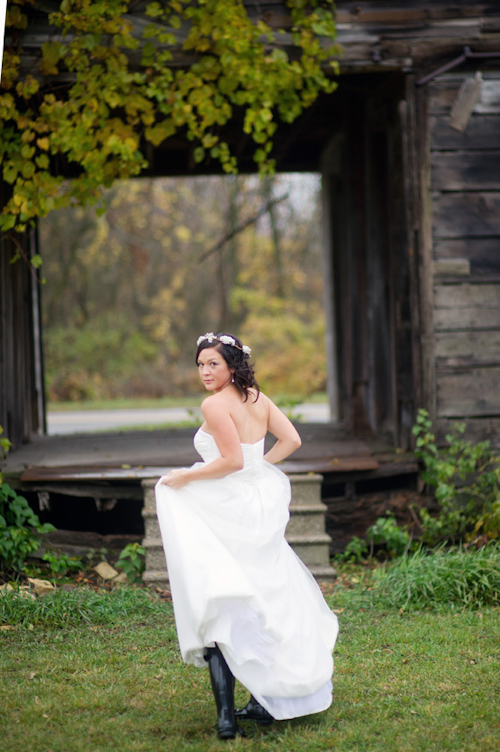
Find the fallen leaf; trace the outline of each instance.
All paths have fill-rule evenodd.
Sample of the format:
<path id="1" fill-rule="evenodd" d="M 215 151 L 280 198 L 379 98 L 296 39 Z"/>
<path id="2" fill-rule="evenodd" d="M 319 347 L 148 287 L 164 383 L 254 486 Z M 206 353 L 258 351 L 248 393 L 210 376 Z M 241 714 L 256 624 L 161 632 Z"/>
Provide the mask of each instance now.
<path id="1" fill-rule="evenodd" d="M 106 562 L 102 561 L 98 565 L 94 567 L 94 571 L 96 571 L 102 579 L 107 580 L 111 580 L 118 576 L 118 571 L 111 566 Z"/>
<path id="2" fill-rule="evenodd" d="M 32 590 L 39 596 L 52 592 L 56 589 L 50 581 L 41 579 L 33 578 L 28 578 L 28 582 L 29 582 Z"/>
<path id="3" fill-rule="evenodd" d="M 36 672 L 31 672 L 29 675 L 29 680 L 33 680 L 36 676 L 37 675 Z"/>

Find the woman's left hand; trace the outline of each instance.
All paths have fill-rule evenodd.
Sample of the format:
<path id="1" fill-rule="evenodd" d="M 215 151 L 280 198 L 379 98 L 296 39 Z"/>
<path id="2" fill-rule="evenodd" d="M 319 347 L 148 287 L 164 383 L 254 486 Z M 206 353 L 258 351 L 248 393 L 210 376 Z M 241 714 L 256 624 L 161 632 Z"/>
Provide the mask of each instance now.
<path id="1" fill-rule="evenodd" d="M 189 469 L 184 468 L 176 469 L 169 472 L 168 475 L 164 476 L 160 479 L 160 483 L 167 485 L 175 489 L 179 489 L 191 481 Z"/>

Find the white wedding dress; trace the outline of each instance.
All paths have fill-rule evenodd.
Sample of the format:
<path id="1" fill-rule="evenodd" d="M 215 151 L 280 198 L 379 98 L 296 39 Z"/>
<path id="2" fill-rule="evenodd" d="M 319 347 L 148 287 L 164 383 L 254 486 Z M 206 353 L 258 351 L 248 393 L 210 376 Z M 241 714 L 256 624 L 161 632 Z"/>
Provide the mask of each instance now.
<path id="1" fill-rule="evenodd" d="M 244 468 L 221 479 L 194 481 L 177 490 L 160 483 L 156 485 L 157 512 L 166 556 L 181 654 L 186 663 L 205 667 L 204 647 L 219 646 L 233 674 L 277 720 L 287 719 L 326 710 L 332 702 L 333 650 L 338 631 L 337 617 L 329 609 L 315 580 L 284 539 L 285 529 L 289 518 L 290 484 L 284 473 L 263 459 L 264 443 L 264 439 L 254 444 L 243 444 Z M 207 464 L 221 455 L 213 436 L 199 428 L 194 440 L 195 447 Z"/>

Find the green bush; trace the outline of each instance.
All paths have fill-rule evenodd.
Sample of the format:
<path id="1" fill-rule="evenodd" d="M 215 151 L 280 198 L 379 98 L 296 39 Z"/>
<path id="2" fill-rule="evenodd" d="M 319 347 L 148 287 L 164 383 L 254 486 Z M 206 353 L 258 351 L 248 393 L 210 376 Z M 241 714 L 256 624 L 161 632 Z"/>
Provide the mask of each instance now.
<path id="1" fill-rule="evenodd" d="M 423 480 L 433 488 L 440 512 L 435 518 L 425 509 L 419 510 L 422 527 L 422 541 L 432 547 L 443 541 L 455 543 L 462 541 L 470 543 L 497 539 L 500 535 L 500 459 L 492 453 L 489 441 L 474 443 L 464 440 L 465 424 L 458 422 L 446 437 L 447 446 L 440 448 L 436 446 L 432 425 L 426 410 L 420 408 L 413 431 L 416 438 L 416 453 L 424 465 Z"/>
<path id="2" fill-rule="evenodd" d="M 127 544 L 120 554 L 115 566 L 123 569 L 131 583 L 142 583 L 142 574 L 145 568 L 145 563 L 144 559 L 145 553 L 145 549 L 139 543 Z"/>
<path id="3" fill-rule="evenodd" d="M 500 605 L 500 546 L 496 543 L 492 543 L 482 548 L 466 550 L 458 548 L 444 549 L 443 547 L 429 554 L 420 546 L 413 555 L 406 555 L 382 568 L 375 570 L 374 574 L 377 584 L 374 597 L 381 603 L 402 609 L 429 608 L 446 606 L 478 608 L 479 607 Z"/>
<path id="4" fill-rule="evenodd" d="M 405 528 L 398 526 L 397 522 L 393 515 L 388 512 L 386 517 L 380 517 L 376 520 L 375 524 L 368 528 L 366 535 L 370 543 L 370 550 L 373 554 L 373 545 L 382 546 L 391 558 L 403 555 L 408 549 L 411 543 L 409 533 Z"/>
<path id="5" fill-rule="evenodd" d="M 47 550 L 42 557 L 42 560 L 47 563 L 49 569 L 52 575 L 63 577 L 70 571 L 80 571 L 85 568 L 85 564 L 80 557 L 72 557 L 62 553 L 58 553 L 52 550 Z"/>
<path id="6" fill-rule="evenodd" d="M 39 548 L 41 541 L 41 535 L 55 530 L 54 526 L 49 523 L 41 524 L 38 516 L 33 512 L 25 498 L 19 495 L 6 483 L 2 483 L 0 487 L 0 572 L 6 572 L 21 573 L 25 570 L 27 557 Z"/>
<path id="7" fill-rule="evenodd" d="M 368 546 L 365 540 L 356 536 L 354 536 L 341 553 L 336 555 L 335 559 L 340 562 L 350 562 L 355 563 L 360 562 L 365 558 L 368 553 Z"/>

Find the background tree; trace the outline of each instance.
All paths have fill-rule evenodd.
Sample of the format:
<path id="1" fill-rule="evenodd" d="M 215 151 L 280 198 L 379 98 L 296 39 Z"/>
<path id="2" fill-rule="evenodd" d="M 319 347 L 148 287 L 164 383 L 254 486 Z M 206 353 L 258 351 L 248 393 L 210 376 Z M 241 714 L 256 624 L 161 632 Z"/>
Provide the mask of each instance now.
<path id="1" fill-rule="evenodd" d="M 241 333 L 258 355 L 258 374 L 267 390 L 305 395 L 324 388 L 325 372 L 319 208 L 319 176 L 306 175 L 282 176 L 270 179 L 264 191 L 258 176 L 242 177 L 119 181 L 103 197 L 105 212 L 98 214 L 93 207 L 54 211 L 39 225 L 47 282 L 43 290 L 48 390 L 50 399 L 75 400 L 100 397 L 182 395 L 200 392 L 192 360 L 192 344 L 202 332 L 224 328 Z M 275 234 L 280 238 L 281 265 L 276 263 Z M 272 205 L 273 217 L 269 218 L 269 200 L 286 198 Z M 227 301 L 223 320 L 220 299 Z"/>

